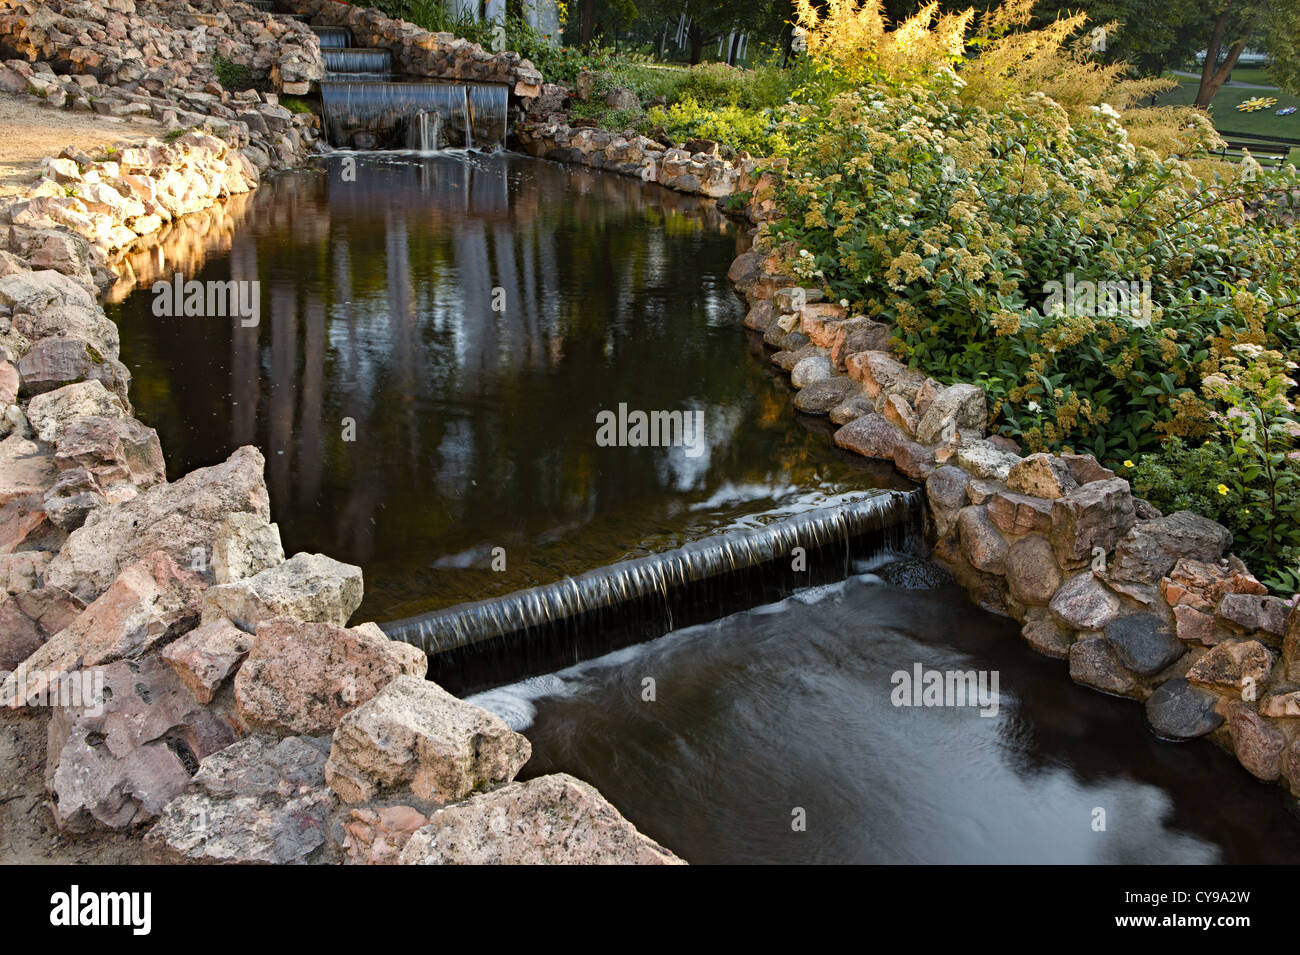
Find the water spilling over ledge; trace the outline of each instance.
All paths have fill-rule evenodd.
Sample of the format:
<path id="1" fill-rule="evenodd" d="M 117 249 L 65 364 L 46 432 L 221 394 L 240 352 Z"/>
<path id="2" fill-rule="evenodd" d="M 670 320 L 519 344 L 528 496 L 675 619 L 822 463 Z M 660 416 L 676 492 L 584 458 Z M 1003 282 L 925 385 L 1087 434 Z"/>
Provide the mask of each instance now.
<path id="1" fill-rule="evenodd" d="M 310 29 L 317 35 L 322 51 L 329 49 L 341 49 L 349 47 L 351 42 L 351 33 L 346 27 L 316 26 L 312 25 Z"/>
<path id="2" fill-rule="evenodd" d="M 773 524 L 711 536 L 672 550 L 614 564 L 554 583 L 382 625 L 389 636 L 420 646 L 430 657 L 430 678 L 458 693 L 551 670 L 677 629 L 785 597 L 799 588 L 840 580 L 851 572 L 852 562 L 888 548 L 903 547 L 916 527 L 923 504 L 920 492 L 878 491 L 846 503 L 816 509 Z"/>
<path id="3" fill-rule="evenodd" d="M 376 148 L 420 148 L 431 150 L 447 147 L 490 149 L 503 148 L 507 131 L 508 88 L 500 85 L 426 82 L 369 82 L 327 81 L 320 85 L 326 130 L 331 144 L 337 147 Z M 428 127 L 427 116 L 438 116 L 439 142 L 420 143 L 420 130 Z"/>
<path id="4" fill-rule="evenodd" d="M 392 72 L 392 54 L 386 49 L 352 48 L 341 49 L 323 48 L 322 54 L 327 70 L 331 73 L 356 74 L 387 74 Z"/>

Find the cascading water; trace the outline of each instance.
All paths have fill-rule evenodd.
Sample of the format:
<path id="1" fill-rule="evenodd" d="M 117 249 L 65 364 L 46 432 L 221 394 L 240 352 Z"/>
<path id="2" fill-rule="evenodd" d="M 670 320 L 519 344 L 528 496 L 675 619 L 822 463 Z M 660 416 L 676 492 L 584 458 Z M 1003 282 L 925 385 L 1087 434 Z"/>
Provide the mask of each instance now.
<path id="1" fill-rule="evenodd" d="M 408 140 L 408 147 L 423 153 L 436 151 L 439 147 L 439 143 L 441 119 L 437 112 L 421 111 L 415 116 L 410 125 Z"/>
<path id="2" fill-rule="evenodd" d="M 800 588 L 844 579 L 851 573 L 853 561 L 906 545 L 922 507 L 920 492 L 881 491 L 765 526 L 706 537 L 677 549 L 600 568 L 554 583 L 382 625 L 389 636 L 421 647 L 430 657 L 430 678 L 458 693 L 549 671 L 670 631 L 788 596 Z"/>
<path id="3" fill-rule="evenodd" d="M 323 26 L 311 26 L 311 30 L 317 35 L 322 51 L 336 49 L 344 49 L 350 47 L 351 37 L 350 31 L 346 27 Z"/>
<path id="4" fill-rule="evenodd" d="M 390 74 L 392 70 L 392 55 L 387 49 L 346 48 L 344 49 L 323 49 L 322 54 L 327 70 L 331 73 L 362 74 Z"/>
<path id="5" fill-rule="evenodd" d="M 362 148 L 408 148 L 419 139 L 418 126 L 422 117 L 436 113 L 443 147 L 504 146 L 506 127 L 506 87 L 481 84 L 455 84 L 432 82 L 372 82 L 327 80 L 320 86 L 326 126 L 332 145 Z"/>

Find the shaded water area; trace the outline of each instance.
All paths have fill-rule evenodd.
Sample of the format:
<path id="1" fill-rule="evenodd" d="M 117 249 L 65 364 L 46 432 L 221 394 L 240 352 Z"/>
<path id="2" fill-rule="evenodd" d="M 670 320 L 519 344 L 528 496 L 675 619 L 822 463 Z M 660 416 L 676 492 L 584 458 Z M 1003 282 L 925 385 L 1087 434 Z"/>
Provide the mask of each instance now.
<path id="1" fill-rule="evenodd" d="M 790 421 L 788 387 L 738 327 L 744 311 L 725 278 L 740 236 L 711 203 L 614 175 L 513 156 L 358 154 L 355 180 L 346 179 L 340 157 L 321 170 L 274 176 L 240 206 L 239 223 L 207 245 L 172 243 L 182 258 L 136 264 L 144 286 L 108 309 L 120 326 L 138 416 L 159 431 L 172 478 L 224 459 L 235 447 L 254 443 L 265 452 L 272 506 L 288 551 L 319 551 L 364 567 L 367 598 L 356 619 L 391 620 L 552 581 L 619 560 L 659 552 L 720 530 L 776 520 L 871 487 L 910 487 L 891 471 L 831 449 L 823 424 L 803 428 Z M 261 323 L 246 329 L 238 318 L 157 318 L 148 283 L 178 270 L 199 280 L 260 280 Z M 596 413 L 632 409 L 702 413 L 704 439 L 695 447 L 602 447 L 596 443 Z"/>
<path id="2" fill-rule="evenodd" d="M 1036 655 L 1021 643 L 1014 623 L 979 612 L 953 584 L 923 591 L 896 585 L 895 564 L 710 623 L 688 628 L 556 673 L 471 697 L 525 731 L 534 749 L 525 777 L 563 771 L 591 782 L 643 831 L 693 863 L 1300 863 L 1300 832 L 1294 804 L 1278 787 L 1256 781 L 1209 741 L 1179 744 L 1157 741 L 1146 727 L 1141 705 L 1104 696 L 1069 682 L 1064 663 Z M 925 670 L 998 672 L 999 707 L 986 718 L 977 707 L 895 707 L 893 673 Z M 803 810 L 806 830 L 793 829 L 794 811 Z M 1105 831 L 1093 830 L 1097 809 L 1105 811 Z"/>

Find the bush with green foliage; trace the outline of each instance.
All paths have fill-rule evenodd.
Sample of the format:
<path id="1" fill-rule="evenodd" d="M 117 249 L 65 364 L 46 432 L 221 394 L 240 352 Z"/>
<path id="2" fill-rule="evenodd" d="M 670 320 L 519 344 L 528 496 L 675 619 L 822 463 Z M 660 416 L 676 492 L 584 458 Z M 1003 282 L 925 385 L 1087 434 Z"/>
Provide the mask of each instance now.
<path id="1" fill-rule="evenodd" d="M 776 114 L 771 110 L 753 111 L 736 106 L 704 107 L 687 97 L 667 107 L 652 107 L 647 117 L 648 126 L 657 128 L 662 127 L 676 142 L 696 138 L 712 139 L 737 150 L 746 150 L 757 156 L 771 156 L 784 155 L 790 147 L 778 129 Z"/>

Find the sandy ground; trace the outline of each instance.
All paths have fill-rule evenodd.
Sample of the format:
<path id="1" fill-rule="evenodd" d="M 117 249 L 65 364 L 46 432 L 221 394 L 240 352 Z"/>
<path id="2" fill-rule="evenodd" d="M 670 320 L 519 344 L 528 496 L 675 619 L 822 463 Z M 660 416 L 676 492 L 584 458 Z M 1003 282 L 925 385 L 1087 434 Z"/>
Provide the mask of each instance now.
<path id="1" fill-rule="evenodd" d="M 164 129 L 153 120 L 133 117 L 129 120 L 90 113 L 73 112 L 42 106 L 32 97 L 0 92 L 0 197 L 16 193 L 37 176 L 41 160 L 48 156 L 56 156 L 65 146 L 72 145 L 84 150 L 125 139 L 134 141 L 162 135 Z"/>
<path id="2" fill-rule="evenodd" d="M 46 742 L 46 716 L 42 713 L 31 715 L 0 709 L 0 865 L 21 864 L 133 864 L 154 860 L 143 851 L 138 839 L 124 834 L 97 832 L 84 835 L 63 835 L 57 830 L 43 784 Z"/>

